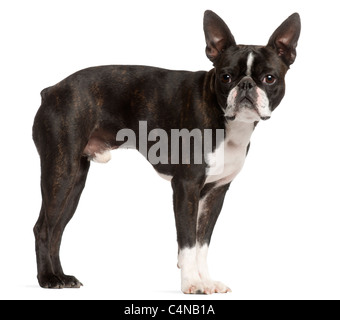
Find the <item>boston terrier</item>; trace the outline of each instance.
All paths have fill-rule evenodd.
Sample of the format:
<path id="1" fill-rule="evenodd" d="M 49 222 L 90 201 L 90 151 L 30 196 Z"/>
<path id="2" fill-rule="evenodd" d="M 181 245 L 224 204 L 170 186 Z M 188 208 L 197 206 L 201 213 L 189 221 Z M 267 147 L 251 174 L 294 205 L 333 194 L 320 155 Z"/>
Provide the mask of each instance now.
<path id="1" fill-rule="evenodd" d="M 42 204 L 39 218 L 34 228 L 39 283 L 42 288 L 79 288 L 82 284 L 76 277 L 63 274 L 59 253 L 63 230 L 75 213 L 86 179 L 91 161 L 106 162 L 110 159 L 111 150 L 124 147 L 134 147 L 142 153 L 161 176 L 171 181 L 178 245 L 178 266 L 181 270 L 181 288 L 184 293 L 225 293 L 231 291 L 226 285 L 211 278 L 207 267 L 207 254 L 213 230 L 221 210 L 225 195 L 232 181 L 242 169 L 250 144 L 250 139 L 256 125 L 262 120 L 268 120 L 285 94 L 285 74 L 296 57 L 296 48 L 300 33 L 300 18 L 297 13 L 293 14 L 278 27 L 265 46 L 247 45 L 237 45 L 228 27 L 220 17 L 210 10 L 204 13 L 204 29 L 206 44 L 206 54 L 215 67 L 208 72 L 173 71 L 145 66 L 100 66 L 79 71 L 41 92 L 42 103 L 35 117 L 33 128 L 33 138 L 40 156 Z"/>

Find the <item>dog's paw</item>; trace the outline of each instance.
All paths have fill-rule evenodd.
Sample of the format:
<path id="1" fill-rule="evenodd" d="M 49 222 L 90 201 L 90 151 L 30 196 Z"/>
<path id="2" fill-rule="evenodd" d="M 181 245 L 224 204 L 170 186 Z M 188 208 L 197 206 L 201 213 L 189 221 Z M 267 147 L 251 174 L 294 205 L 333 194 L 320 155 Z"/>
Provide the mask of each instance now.
<path id="1" fill-rule="evenodd" d="M 231 289 L 222 283 L 216 281 L 212 281 L 208 280 L 210 281 L 202 281 L 184 282 L 182 285 L 182 292 L 186 294 L 207 294 L 220 293 L 224 293 L 231 292 Z"/>
<path id="2" fill-rule="evenodd" d="M 53 274 L 48 274 L 50 275 L 38 276 L 39 285 L 43 288 L 50 289 L 61 289 L 65 287 L 65 284 L 60 278 Z"/>
<path id="3" fill-rule="evenodd" d="M 63 275 L 58 277 L 65 283 L 64 288 L 79 288 L 84 285 L 76 278 L 73 276 Z"/>
<path id="4" fill-rule="evenodd" d="M 184 294 L 204 294 L 204 289 L 203 282 L 201 281 L 184 281 L 184 283 L 182 283 L 182 285 L 181 289 Z"/>
<path id="5" fill-rule="evenodd" d="M 206 291 L 205 293 L 207 294 L 218 293 L 230 293 L 232 292 L 231 289 L 221 282 L 210 280 L 212 281 L 207 281 L 205 285 Z"/>

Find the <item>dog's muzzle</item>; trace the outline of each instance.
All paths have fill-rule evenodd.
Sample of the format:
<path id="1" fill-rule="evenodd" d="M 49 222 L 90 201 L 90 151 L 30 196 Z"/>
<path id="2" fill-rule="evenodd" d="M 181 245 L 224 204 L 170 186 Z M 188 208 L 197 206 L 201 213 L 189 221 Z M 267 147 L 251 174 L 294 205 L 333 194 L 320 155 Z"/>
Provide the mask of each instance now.
<path id="1" fill-rule="evenodd" d="M 250 121 L 268 120 L 271 116 L 271 112 L 269 108 L 269 102 L 265 92 L 258 87 L 255 82 L 250 76 L 244 77 L 230 93 L 228 99 L 228 106 L 226 111 L 225 116 L 227 120 L 232 121 L 238 118 L 241 122 L 243 120 L 247 122 Z"/>

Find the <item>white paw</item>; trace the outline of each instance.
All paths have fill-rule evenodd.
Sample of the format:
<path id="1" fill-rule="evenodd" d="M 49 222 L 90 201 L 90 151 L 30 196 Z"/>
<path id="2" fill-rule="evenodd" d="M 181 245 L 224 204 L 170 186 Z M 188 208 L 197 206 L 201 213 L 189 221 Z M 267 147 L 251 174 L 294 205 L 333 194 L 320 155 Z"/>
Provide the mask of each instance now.
<path id="1" fill-rule="evenodd" d="M 202 294 L 204 293 L 204 289 L 203 282 L 201 281 L 182 281 L 182 285 L 181 288 L 183 293 L 188 294 Z"/>
<path id="2" fill-rule="evenodd" d="M 184 283 L 182 283 L 182 292 L 186 294 L 204 294 L 223 293 L 232 292 L 230 288 L 220 282 L 209 280 L 207 281 L 184 281 Z"/>
<path id="3" fill-rule="evenodd" d="M 211 293 L 231 293 L 232 291 L 231 289 L 221 282 L 217 281 L 209 281 L 211 284 L 207 287 L 211 289 Z"/>

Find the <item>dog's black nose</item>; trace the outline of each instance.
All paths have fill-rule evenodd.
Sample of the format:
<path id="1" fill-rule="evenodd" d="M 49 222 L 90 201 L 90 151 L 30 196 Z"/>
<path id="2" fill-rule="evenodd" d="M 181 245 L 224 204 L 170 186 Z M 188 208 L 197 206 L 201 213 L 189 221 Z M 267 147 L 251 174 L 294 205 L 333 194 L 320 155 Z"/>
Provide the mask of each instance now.
<path id="1" fill-rule="evenodd" d="M 250 77 L 245 77 L 239 82 L 238 87 L 242 90 L 249 90 L 256 86 L 256 84 L 252 78 Z"/>

